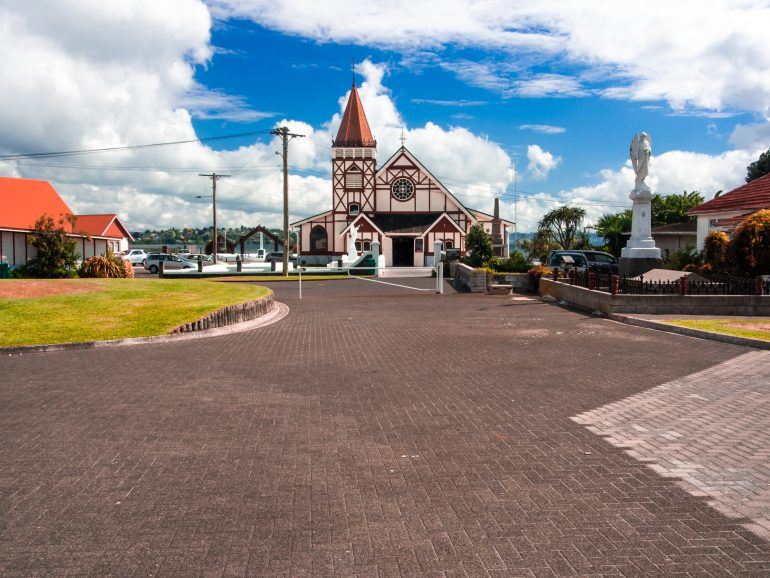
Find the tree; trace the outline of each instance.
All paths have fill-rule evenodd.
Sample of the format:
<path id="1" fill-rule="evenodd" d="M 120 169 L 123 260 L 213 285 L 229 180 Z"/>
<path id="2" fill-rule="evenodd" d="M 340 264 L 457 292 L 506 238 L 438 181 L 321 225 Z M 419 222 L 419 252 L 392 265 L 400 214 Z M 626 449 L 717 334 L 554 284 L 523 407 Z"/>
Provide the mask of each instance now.
<path id="1" fill-rule="evenodd" d="M 466 251 L 469 253 L 466 258 L 467 264 L 474 267 L 480 267 L 490 259 L 493 255 L 492 239 L 490 234 L 486 231 L 481 223 L 477 223 L 469 229 L 465 239 Z"/>
<path id="2" fill-rule="evenodd" d="M 758 160 L 748 165 L 747 170 L 746 183 L 750 182 L 770 173 L 770 149 L 760 155 Z"/>
<path id="3" fill-rule="evenodd" d="M 740 273 L 752 276 L 770 274 L 770 210 L 766 209 L 758 211 L 744 219 L 737 227 L 730 245 L 730 251 L 733 263 Z"/>
<path id="4" fill-rule="evenodd" d="M 538 224 L 538 231 L 548 235 L 558 244 L 561 249 L 567 250 L 572 249 L 579 232 L 581 225 L 587 214 L 586 210 L 580 207 L 561 206 L 550 211 L 543 216 Z"/>
<path id="5" fill-rule="evenodd" d="M 674 194 L 663 196 L 655 194 L 651 201 L 652 227 L 683 222 L 690 222 L 696 219 L 686 214 L 688 210 L 703 203 L 705 198 L 697 191 L 686 192 L 685 190 L 682 194 Z"/>
<path id="6" fill-rule="evenodd" d="M 720 273 L 726 273 L 728 268 L 729 262 L 730 239 L 726 233 L 721 231 L 712 231 L 706 236 L 702 253 L 704 265 L 709 266 L 709 272 Z"/>
<path id="7" fill-rule="evenodd" d="M 551 239 L 549 234 L 545 234 L 541 232 L 537 232 L 529 239 L 523 239 L 518 242 L 518 246 L 526 253 L 527 257 L 530 261 L 534 259 L 544 261 L 551 250 L 555 250 L 560 247 Z"/>
<path id="8" fill-rule="evenodd" d="M 624 239 L 623 234 L 631 230 L 632 220 L 632 211 L 629 209 L 619 213 L 602 215 L 598 221 L 595 228 L 598 235 L 602 237 L 607 245 L 610 253 L 618 258 L 624 245 Z"/>
<path id="9" fill-rule="evenodd" d="M 76 264 L 78 259 L 76 252 L 76 242 L 67 236 L 66 223 L 74 224 L 76 217 L 68 215 L 57 222 L 50 216 L 43 214 L 34 224 L 35 234 L 31 237 L 30 242 L 37 250 L 37 255 L 28 261 L 26 265 L 20 271 L 23 276 L 42 278 L 68 278 L 77 276 Z"/>

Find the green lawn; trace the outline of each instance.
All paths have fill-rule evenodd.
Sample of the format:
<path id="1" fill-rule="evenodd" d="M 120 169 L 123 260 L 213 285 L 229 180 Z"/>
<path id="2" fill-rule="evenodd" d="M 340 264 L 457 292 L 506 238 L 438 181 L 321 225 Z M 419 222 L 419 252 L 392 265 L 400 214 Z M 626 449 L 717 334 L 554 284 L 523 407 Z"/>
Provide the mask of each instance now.
<path id="1" fill-rule="evenodd" d="M 663 322 L 679 326 L 700 330 L 747 338 L 765 340 L 770 341 L 770 318 L 743 318 L 729 319 L 721 318 L 719 319 L 667 319 Z"/>
<path id="2" fill-rule="evenodd" d="M 246 284 L 220 283 L 204 280 L 126 279 L 35 280 L 37 294 L 41 293 L 40 284 L 60 290 L 67 282 L 86 291 L 56 295 L 14 298 L 8 296 L 26 294 L 25 280 L 0 280 L 0 347 L 48 344 L 159 335 L 167 333 L 181 323 L 192 321 L 222 307 L 251 301 L 271 293 L 267 288 Z"/>
<path id="3" fill-rule="evenodd" d="M 290 274 L 289 276 L 275 275 L 242 275 L 226 277 L 217 277 L 211 278 L 221 282 L 242 282 L 246 281 L 250 282 L 254 281 L 261 282 L 298 282 L 299 276 L 295 274 Z M 351 277 L 347 275 L 324 275 L 302 274 L 302 281 L 333 280 L 339 280 L 350 279 Z"/>

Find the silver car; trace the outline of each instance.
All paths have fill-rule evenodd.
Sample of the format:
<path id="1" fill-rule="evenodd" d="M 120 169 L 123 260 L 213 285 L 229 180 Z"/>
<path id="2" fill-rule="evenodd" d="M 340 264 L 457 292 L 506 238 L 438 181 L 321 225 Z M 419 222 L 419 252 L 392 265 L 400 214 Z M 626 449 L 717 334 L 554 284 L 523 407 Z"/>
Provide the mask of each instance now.
<path id="1" fill-rule="evenodd" d="M 120 257 L 125 260 L 128 260 L 132 265 L 136 265 L 140 264 L 144 265 L 145 260 L 147 256 L 144 250 L 138 249 L 132 249 L 123 253 Z"/>
<path id="2" fill-rule="evenodd" d="M 147 255 L 143 267 L 151 273 L 158 273 L 160 269 L 160 262 L 164 262 L 164 269 L 188 269 L 197 268 L 197 263 L 175 256 L 177 255 L 152 253 Z"/>

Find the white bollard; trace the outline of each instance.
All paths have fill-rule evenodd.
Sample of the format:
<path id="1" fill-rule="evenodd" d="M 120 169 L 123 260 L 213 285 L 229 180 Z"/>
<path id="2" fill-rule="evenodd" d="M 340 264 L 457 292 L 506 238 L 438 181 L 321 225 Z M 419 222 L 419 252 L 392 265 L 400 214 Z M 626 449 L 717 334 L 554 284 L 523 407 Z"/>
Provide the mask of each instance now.
<path id="1" fill-rule="evenodd" d="M 379 265 L 380 243 L 377 241 L 373 241 L 371 245 L 371 252 L 374 259 L 375 265 L 375 277 L 379 277 Z"/>
<path id="2" fill-rule="evenodd" d="M 437 282 L 436 293 L 443 294 L 443 265 L 441 261 L 441 253 L 443 245 L 441 241 L 434 241 L 434 265 L 436 268 L 436 276 Z"/>

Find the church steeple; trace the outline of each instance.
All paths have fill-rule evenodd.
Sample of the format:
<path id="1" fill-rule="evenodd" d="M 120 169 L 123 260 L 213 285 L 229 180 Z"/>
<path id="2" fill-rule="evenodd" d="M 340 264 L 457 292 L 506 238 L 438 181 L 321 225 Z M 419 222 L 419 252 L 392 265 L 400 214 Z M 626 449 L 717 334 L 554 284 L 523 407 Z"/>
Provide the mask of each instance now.
<path id="1" fill-rule="evenodd" d="M 350 95 L 343 116 L 337 135 L 333 143 L 333 147 L 376 147 L 376 142 L 372 135 L 357 89 L 355 82 L 353 82 Z"/>

